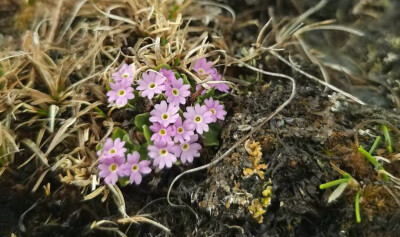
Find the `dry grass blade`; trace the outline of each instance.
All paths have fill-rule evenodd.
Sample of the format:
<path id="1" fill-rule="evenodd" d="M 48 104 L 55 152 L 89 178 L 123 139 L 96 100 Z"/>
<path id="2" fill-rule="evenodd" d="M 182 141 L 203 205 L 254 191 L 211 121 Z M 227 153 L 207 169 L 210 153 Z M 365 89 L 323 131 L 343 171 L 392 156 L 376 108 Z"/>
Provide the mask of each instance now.
<path id="1" fill-rule="evenodd" d="M 107 17 L 111 19 L 118 20 L 124 22 L 125 22 L 134 26 L 135 26 L 139 25 L 135 22 L 127 18 L 122 17 L 105 12 L 98 8 L 95 3 L 92 3 L 94 8 L 101 13 Z"/>
<path id="2" fill-rule="evenodd" d="M 113 196 L 117 206 L 118 206 L 118 209 L 124 217 L 129 217 L 126 213 L 126 209 L 125 200 L 123 196 L 123 195 L 118 187 L 119 186 L 113 185 L 108 185 L 109 188 L 114 195 L 115 196 Z"/>
<path id="3" fill-rule="evenodd" d="M 54 147 L 58 145 L 65 137 L 66 132 L 69 127 L 76 122 L 77 119 L 81 116 L 87 113 L 95 107 L 103 103 L 99 102 L 97 102 L 92 104 L 71 118 L 67 119 L 63 125 L 58 131 L 54 137 L 48 148 L 46 152 L 46 157 L 54 148 Z"/>
<path id="4" fill-rule="evenodd" d="M 1 58 L 0 57 L 0 62 L 6 60 L 16 57 L 23 56 L 31 54 L 32 53 L 22 52 L 17 52 L 16 54 L 8 56 Z"/>
<path id="5" fill-rule="evenodd" d="M 11 135 L 9 130 L 1 123 L 0 124 L 0 146 L 2 146 L 4 148 L 3 152 L 7 152 L 5 151 L 12 152 L 19 152 L 19 148 L 15 142 L 15 140 L 13 136 Z M 13 149 L 11 150 L 10 148 L 12 147 Z"/>
<path id="6" fill-rule="evenodd" d="M 145 223 L 150 224 L 166 232 L 166 233 L 170 233 L 171 232 L 170 229 L 159 223 L 143 216 L 131 216 L 133 217 L 119 219 L 117 222 L 121 224 L 125 224 L 132 223 L 132 221 L 136 221 L 133 223 Z"/>
<path id="7" fill-rule="evenodd" d="M 22 232 L 26 232 L 26 228 L 24 224 L 23 223 L 25 216 L 37 206 L 40 200 L 37 201 L 28 209 L 20 216 L 19 221 L 19 227 Z"/>
<path id="8" fill-rule="evenodd" d="M 96 189 L 96 190 L 89 194 L 84 196 L 83 200 L 86 201 L 90 200 L 96 197 L 100 194 L 102 193 L 105 188 L 105 186 L 102 186 Z"/>
<path id="9" fill-rule="evenodd" d="M 342 94 L 347 97 L 362 105 L 365 105 L 365 103 L 356 97 L 324 81 L 298 68 L 294 65 L 285 59 L 277 53 L 273 51 L 268 51 L 268 52 L 276 57 L 283 62 L 289 66 L 293 69 L 299 72 L 309 78 L 337 92 Z"/>
<path id="10" fill-rule="evenodd" d="M 283 42 L 284 41 L 289 37 L 291 32 L 301 24 L 302 22 L 303 21 L 311 15 L 323 8 L 329 1 L 330 0 L 321 0 L 318 4 L 313 7 L 309 9 L 301 15 L 295 19 L 293 23 L 280 35 L 280 40 L 279 38 L 278 42 Z M 279 46 L 280 43 L 278 43 Z"/>
<path id="11" fill-rule="evenodd" d="M 56 116 L 59 109 L 59 107 L 55 105 L 50 105 L 49 112 L 49 131 L 52 132 L 54 131 L 55 119 Z"/>
<path id="12" fill-rule="evenodd" d="M 31 149 L 40 159 L 45 166 L 49 167 L 47 158 L 46 157 L 46 156 L 36 144 L 31 140 L 27 138 L 24 139 L 20 141 L 28 146 L 27 147 Z"/>
<path id="13" fill-rule="evenodd" d="M 1 176 L 7 168 L 5 167 L 1 167 L 0 170 L 0 178 Z"/>
<path id="14" fill-rule="evenodd" d="M 198 1 L 196 2 L 200 5 L 210 5 L 222 8 L 228 11 L 232 16 L 232 23 L 230 24 L 234 25 L 236 21 L 236 14 L 234 10 L 230 7 L 226 5 L 210 1 Z"/>
<path id="15" fill-rule="evenodd" d="M 78 2 L 75 7 L 73 11 L 72 12 L 71 17 L 65 22 L 63 27 L 59 33 L 58 34 L 56 42 L 58 45 L 63 39 L 65 34 L 72 24 L 77 14 L 82 7 L 88 0 L 83 0 L 79 2 Z"/>
<path id="16" fill-rule="evenodd" d="M 32 192 L 36 192 L 43 180 L 46 175 L 50 170 L 51 169 L 46 169 L 41 175 L 37 181 L 35 185 L 32 189 Z"/>
<path id="17" fill-rule="evenodd" d="M 100 221 L 95 221 L 91 224 L 90 229 L 96 229 L 100 230 L 113 232 L 117 234 L 122 237 L 128 237 L 121 231 L 120 231 L 117 224 L 111 221 L 107 220 L 102 220 Z M 106 225 L 112 225 L 110 226 L 104 226 Z"/>

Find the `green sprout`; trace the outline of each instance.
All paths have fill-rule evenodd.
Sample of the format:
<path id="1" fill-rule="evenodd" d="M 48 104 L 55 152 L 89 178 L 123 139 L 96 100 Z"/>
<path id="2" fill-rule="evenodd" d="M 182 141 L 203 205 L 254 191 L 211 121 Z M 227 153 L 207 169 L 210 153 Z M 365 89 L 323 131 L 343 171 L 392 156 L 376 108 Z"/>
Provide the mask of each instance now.
<path id="1" fill-rule="evenodd" d="M 386 146 L 387 146 L 387 151 L 388 149 L 389 154 L 392 154 L 392 143 L 390 135 L 388 129 L 386 125 L 382 125 L 382 130 L 384 134 Z"/>
<path id="2" fill-rule="evenodd" d="M 326 189 L 333 187 L 334 187 L 343 183 L 347 183 L 349 179 L 347 178 L 344 178 L 340 179 L 328 182 L 329 183 L 321 184 L 319 187 L 321 190 Z"/>
<path id="3" fill-rule="evenodd" d="M 360 223 L 361 222 L 360 207 L 360 190 L 358 190 L 355 198 L 355 211 L 356 219 L 357 223 Z"/>
<path id="4" fill-rule="evenodd" d="M 319 187 L 321 190 L 331 188 L 337 186 L 338 186 L 332 193 L 329 197 L 328 199 L 328 203 L 330 203 L 340 197 L 340 196 L 348 186 L 356 188 L 360 187 L 359 186 L 358 182 L 351 176 L 348 173 L 344 172 L 342 174 L 343 178 L 331 181 L 327 183 L 323 184 L 322 183 Z"/>
<path id="5" fill-rule="evenodd" d="M 342 174 L 343 178 L 331 181 L 327 183 L 323 184 L 322 183 L 319 187 L 321 190 L 333 187 L 338 186 L 332 193 L 329 197 L 328 199 L 328 203 L 330 203 L 338 198 L 343 193 L 345 189 L 349 186 L 357 190 L 357 192 L 355 200 L 355 210 L 356 220 L 359 224 L 361 220 L 360 215 L 359 201 L 360 197 L 360 187 L 358 182 L 351 176 L 348 173 L 344 172 Z"/>
<path id="6" fill-rule="evenodd" d="M 369 151 L 369 155 L 370 154 L 372 155 L 378 145 L 381 140 L 381 136 L 377 136 L 372 146 Z"/>
<path id="7" fill-rule="evenodd" d="M 385 171 L 382 165 L 368 152 L 361 146 L 358 149 L 359 152 L 375 167 L 377 171 L 381 170 Z M 387 174 L 382 174 L 382 179 L 387 182 L 389 181 L 389 178 Z"/>

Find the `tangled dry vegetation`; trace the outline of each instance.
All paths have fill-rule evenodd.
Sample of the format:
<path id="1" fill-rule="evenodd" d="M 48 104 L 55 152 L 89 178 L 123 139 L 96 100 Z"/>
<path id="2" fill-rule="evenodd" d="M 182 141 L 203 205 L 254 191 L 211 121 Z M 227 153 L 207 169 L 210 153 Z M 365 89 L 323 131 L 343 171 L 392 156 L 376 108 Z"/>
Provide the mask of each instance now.
<path id="1" fill-rule="evenodd" d="M 77 186 L 83 200 L 88 201 L 100 195 L 104 203 L 111 191 L 123 216 L 115 222 L 100 220 L 91 224 L 90 229 L 107 229 L 125 235 L 112 225 L 128 223 L 149 222 L 169 233 L 169 229 L 143 216 L 128 217 L 125 209 L 124 198 L 117 186 L 108 188 L 101 183 L 97 174 L 95 147 L 109 136 L 116 126 L 123 126 L 117 112 L 107 107 L 104 88 L 109 81 L 112 70 L 122 61 L 140 65 L 137 70 L 137 75 L 148 69 L 168 64 L 189 75 L 198 83 L 206 82 L 206 78 L 199 78 L 190 72 L 192 62 L 202 57 L 217 56 L 213 64 L 218 64 L 219 56 L 226 53 L 227 45 L 223 38 L 204 25 L 201 21 L 215 21 L 220 26 L 229 30 L 235 18 L 216 16 L 210 18 L 203 5 L 220 5 L 210 2 L 191 2 L 175 3 L 171 1 L 131 1 L 124 3 L 117 1 L 40 1 L 24 6 L 22 12 L 16 18 L 18 27 L 30 26 L 32 30 L 27 30 L 21 41 L 6 37 L 1 54 L 1 68 L 4 73 L 1 77 L 0 111 L 1 115 L 1 167 L 0 174 L 5 175 L 27 172 L 29 179 L 23 185 L 32 192 L 43 193 L 45 198 L 61 195 L 63 184 Z M 20 226 L 22 232 L 27 231 L 22 220 Z"/>
<path id="2" fill-rule="evenodd" d="M 317 51 L 310 46 L 306 36 L 309 31 L 339 31 L 357 37 L 364 36 L 360 31 L 327 21 L 306 25 L 302 25 L 308 17 L 323 8 L 329 1 L 323 0 L 295 18 L 272 19 L 263 26 L 253 20 L 238 22 L 235 13 L 230 7 L 211 1 L 188 1 L 152 0 L 142 1 L 83 0 L 73 1 L 28 1 L 16 17 L 16 24 L 21 29 L 26 29 L 21 40 L 8 36 L 1 41 L 0 62 L 0 166 L 0 178 L 6 187 L 10 187 L 22 193 L 31 193 L 35 199 L 32 206 L 19 217 L 19 230 L 23 233 L 35 228 L 35 223 L 24 223 L 24 216 L 45 202 L 63 201 L 72 196 L 85 203 L 94 202 L 81 209 L 94 209 L 99 202 L 107 204 L 101 214 L 93 214 L 95 221 L 81 229 L 81 233 L 111 232 L 123 236 L 128 232 L 131 224 L 148 223 L 169 234 L 171 228 L 156 221 L 139 210 L 128 213 L 123 192 L 116 186 L 105 186 L 98 177 L 97 162 L 95 147 L 109 137 L 116 127 L 125 127 L 132 137 L 137 135 L 131 125 L 135 114 L 134 109 L 125 115 L 114 108 L 107 107 L 105 90 L 114 69 L 123 62 L 138 65 L 137 74 L 167 64 L 187 75 L 198 84 L 210 83 L 207 78 L 200 78 L 191 72 L 191 64 L 199 58 L 210 57 L 214 59 L 213 64 L 222 68 L 227 83 L 234 89 L 233 93 L 242 94 L 240 88 L 248 86 L 249 82 L 246 77 L 237 78 L 228 71 L 246 68 L 257 73 L 256 83 L 262 81 L 262 75 L 287 80 L 291 85 L 289 97 L 263 118 L 227 149 L 218 153 L 210 163 L 183 172 L 172 181 L 168 194 L 168 202 L 173 206 L 177 204 L 169 195 L 176 182 L 184 175 L 209 168 L 230 155 L 239 146 L 245 146 L 252 159 L 252 167 L 242 167 L 241 172 L 244 176 L 264 178 L 264 173 L 268 168 L 257 142 L 247 140 L 290 103 L 296 94 L 296 82 L 291 75 L 295 74 L 344 95 L 340 100 L 365 105 L 360 99 L 334 86 L 328 72 L 333 69 L 353 78 L 358 77 L 340 62 L 327 59 L 329 52 Z M 271 185 L 265 176 L 262 195 L 248 204 L 248 209 L 257 222 L 261 222 L 271 199 Z M 258 37 L 252 42 L 238 42 L 229 37 L 230 31 L 236 31 L 249 26 L 257 26 L 259 30 Z M 273 58 L 290 73 L 269 72 L 258 67 L 260 58 L 263 65 L 268 58 Z M 300 68 L 296 61 L 299 57 L 310 60 L 319 71 L 321 79 Z M 36 221 L 45 225 L 63 225 L 50 213 L 46 217 L 44 212 Z M 375 200 L 376 191 L 372 191 L 371 186 L 367 186 L 364 191 L 366 200 Z M 388 199 L 399 202 L 389 191 Z M 375 206 L 380 204 L 369 201 L 366 205 Z M 378 191 L 384 193 L 386 189 L 381 186 Z M 67 216 L 80 214 L 67 212 Z M 123 233 L 121 226 L 128 226 Z M 371 216 L 375 209 L 369 208 Z M 392 175 L 392 180 L 399 181 Z M 91 214 L 97 211 L 88 210 Z"/>

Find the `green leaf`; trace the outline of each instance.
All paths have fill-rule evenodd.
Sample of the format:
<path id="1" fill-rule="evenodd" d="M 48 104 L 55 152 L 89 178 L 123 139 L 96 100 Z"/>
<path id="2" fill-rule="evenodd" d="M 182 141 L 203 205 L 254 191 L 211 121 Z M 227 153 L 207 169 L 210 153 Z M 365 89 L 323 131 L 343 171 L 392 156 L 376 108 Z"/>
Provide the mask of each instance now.
<path id="1" fill-rule="evenodd" d="M 143 96 L 142 98 L 139 94 L 139 91 L 138 90 L 134 90 L 133 95 L 134 93 L 134 98 L 130 100 L 128 100 L 128 104 L 125 106 L 129 108 L 136 109 L 137 105 L 142 104 L 143 104 Z"/>
<path id="2" fill-rule="evenodd" d="M 161 40 L 161 46 L 165 46 L 167 43 L 167 39 L 164 37 L 162 37 Z"/>
<path id="3" fill-rule="evenodd" d="M 146 138 L 147 143 L 151 143 L 151 137 L 152 133 L 148 126 L 147 125 L 143 125 L 142 128 L 144 134 L 145 140 Z"/>
<path id="4" fill-rule="evenodd" d="M 173 8 L 169 16 L 169 20 L 174 20 L 172 19 L 176 18 L 176 13 L 179 8 L 179 5 L 175 4 L 174 4 Z"/>
<path id="5" fill-rule="evenodd" d="M 159 94 L 157 95 L 153 98 L 154 100 L 154 102 L 160 102 L 167 99 L 166 98 L 164 95 L 165 94 Z"/>
<path id="6" fill-rule="evenodd" d="M 95 148 L 95 151 L 98 151 L 102 149 L 102 147 L 101 143 L 98 143 Z"/>
<path id="7" fill-rule="evenodd" d="M 135 147 L 135 145 L 130 139 L 128 134 L 127 134 L 125 135 L 124 135 L 122 140 L 125 141 L 125 145 L 124 146 L 127 150 L 128 153 L 132 153 L 130 152 L 134 151 Z"/>
<path id="8" fill-rule="evenodd" d="M 213 87 L 207 91 L 204 95 L 206 99 L 208 99 L 212 97 L 213 95 L 214 97 L 215 91 L 215 87 Z"/>
<path id="9" fill-rule="evenodd" d="M 213 123 L 214 124 L 209 124 L 209 131 L 204 133 L 204 145 L 207 147 L 219 146 L 220 145 L 219 140 L 220 134 L 220 130 L 217 124 Z"/>
<path id="10" fill-rule="evenodd" d="M 4 74 L 4 72 L 2 68 L 0 68 L 0 76 L 1 78 Z"/>
<path id="11" fill-rule="evenodd" d="M 165 69 L 169 70 L 172 68 L 167 64 L 162 64 L 158 66 L 154 69 L 157 71 L 157 72 L 164 68 L 167 68 Z"/>
<path id="12" fill-rule="evenodd" d="M 221 100 L 228 96 L 230 94 L 226 93 L 225 93 L 212 97 L 216 100 Z"/>
<path id="13" fill-rule="evenodd" d="M 190 86 L 190 83 L 186 75 L 184 74 L 180 74 L 182 79 L 183 79 L 184 84 L 189 84 Z"/>
<path id="14" fill-rule="evenodd" d="M 43 109 L 39 109 L 38 108 L 37 113 L 43 116 L 48 116 L 48 111 Z"/>
<path id="15" fill-rule="evenodd" d="M 184 83 L 185 84 L 189 84 L 191 87 L 192 91 L 195 91 L 196 89 L 196 83 L 192 80 L 191 79 L 190 82 L 185 74 L 181 74 L 181 78 L 183 79 Z"/>
<path id="16" fill-rule="evenodd" d="M 149 144 L 147 143 L 145 143 L 141 145 L 137 144 L 136 145 L 134 151 L 137 151 L 140 155 L 140 160 L 147 160 L 148 156 L 148 151 L 147 149 Z"/>
<path id="17" fill-rule="evenodd" d="M 99 108 L 98 107 L 94 107 L 94 109 L 100 116 L 104 118 L 107 117 L 105 113 Z"/>
<path id="18" fill-rule="evenodd" d="M 130 185 L 130 178 L 128 177 L 123 177 L 118 179 L 118 183 L 120 187 L 124 187 L 128 185 L 129 183 Z"/>
<path id="19" fill-rule="evenodd" d="M 213 87 L 207 91 L 204 95 L 200 95 L 197 99 L 196 102 L 202 104 L 206 98 L 207 99 L 208 99 L 214 96 L 215 92 L 215 88 Z"/>
<path id="20" fill-rule="evenodd" d="M 118 138 L 121 138 L 119 139 L 123 140 L 124 136 L 129 134 L 128 133 L 128 132 L 120 128 L 116 128 L 113 133 L 111 138 L 114 140 Z"/>
<path id="21" fill-rule="evenodd" d="M 143 132 L 143 125 L 151 126 L 150 125 L 150 120 L 149 122 L 150 114 L 151 113 L 142 113 L 144 114 L 139 114 L 135 116 L 134 123 L 135 127 L 140 131 Z"/>
<path id="22" fill-rule="evenodd" d="M 174 61 L 174 66 L 179 66 L 180 64 L 180 59 L 179 58 L 175 58 Z"/>

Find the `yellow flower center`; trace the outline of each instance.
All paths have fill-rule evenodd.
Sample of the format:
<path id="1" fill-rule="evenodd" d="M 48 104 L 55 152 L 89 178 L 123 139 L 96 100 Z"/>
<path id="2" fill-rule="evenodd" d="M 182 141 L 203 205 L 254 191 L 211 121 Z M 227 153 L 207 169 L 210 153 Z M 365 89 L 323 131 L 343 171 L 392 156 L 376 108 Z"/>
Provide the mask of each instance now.
<path id="1" fill-rule="evenodd" d="M 139 168 L 138 164 L 134 164 L 133 166 L 132 164 L 132 170 L 135 171 L 135 172 L 139 170 Z"/>
<path id="2" fill-rule="evenodd" d="M 205 73 L 204 69 L 200 68 L 199 70 L 200 74 L 204 74 Z"/>
<path id="3" fill-rule="evenodd" d="M 113 148 L 109 150 L 110 155 L 111 154 L 115 154 L 116 153 L 116 149 L 114 148 Z"/>
<path id="4" fill-rule="evenodd" d="M 184 144 L 182 147 L 183 152 L 184 151 L 188 150 L 189 146 L 188 144 Z"/>
<path id="5" fill-rule="evenodd" d="M 178 133 L 183 133 L 184 130 L 183 127 L 180 127 L 177 129 Z"/>
<path id="6" fill-rule="evenodd" d="M 216 113 L 215 109 L 211 109 L 209 110 L 213 113 L 211 114 L 216 114 Z"/>
<path id="7" fill-rule="evenodd" d="M 150 83 L 148 87 L 151 89 L 154 89 L 156 87 L 156 83 Z"/>
<path id="8" fill-rule="evenodd" d="M 197 123 L 201 122 L 202 121 L 202 117 L 199 115 L 195 117 L 194 121 Z"/>
<path id="9" fill-rule="evenodd" d="M 166 135 L 166 130 L 164 129 L 160 129 L 159 134 L 162 135 Z"/>
<path id="10" fill-rule="evenodd" d="M 169 116 L 167 113 L 163 113 L 162 115 L 162 119 L 165 120 L 166 120 L 170 117 Z"/>
<path id="11" fill-rule="evenodd" d="M 118 164 L 113 163 L 115 164 L 110 165 L 110 170 L 111 172 L 115 172 L 116 171 L 118 166 L 116 165 Z"/>
<path id="12" fill-rule="evenodd" d="M 161 149 L 160 151 L 160 155 L 162 155 L 163 156 L 167 154 L 167 150 L 165 149 Z"/>
<path id="13" fill-rule="evenodd" d="M 173 89 L 172 92 L 175 96 L 178 96 L 179 94 L 179 90 L 175 89 Z"/>
<path id="14" fill-rule="evenodd" d="M 130 75 L 128 73 L 124 73 L 122 76 L 124 78 L 126 78 Z"/>
<path id="15" fill-rule="evenodd" d="M 125 94 L 125 90 L 119 90 L 118 93 L 119 96 L 124 96 Z"/>

